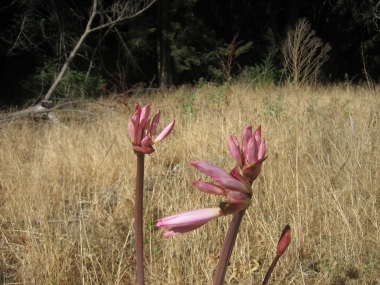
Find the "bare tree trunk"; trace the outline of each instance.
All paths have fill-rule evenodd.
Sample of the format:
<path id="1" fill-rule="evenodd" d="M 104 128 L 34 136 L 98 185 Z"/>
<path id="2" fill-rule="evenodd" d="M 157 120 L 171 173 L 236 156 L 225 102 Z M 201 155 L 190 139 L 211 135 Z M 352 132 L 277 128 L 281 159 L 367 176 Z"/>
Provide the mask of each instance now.
<path id="1" fill-rule="evenodd" d="M 169 7 L 170 3 L 169 0 L 159 0 L 157 7 L 157 56 L 158 78 L 160 87 L 167 87 L 173 84 L 173 77 L 172 62 L 170 54 L 170 43 L 167 37 L 167 33 L 169 29 L 170 22 L 169 15 Z"/>
<path id="2" fill-rule="evenodd" d="M 50 110 L 42 106 L 40 105 L 42 104 L 37 104 L 26 109 L 19 111 L 10 113 L 6 115 L 5 120 L 5 121 L 9 121 L 16 118 L 25 117 L 31 117 L 37 120 L 46 120 L 55 121 L 57 120 L 54 114 L 50 113 Z"/>
<path id="3" fill-rule="evenodd" d="M 56 88 L 62 79 L 69 65 L 74 57 L 81 46 L 84 40 L 88 35 L 91 31 L 91 26 L 94 18 L 97 12 L 97 0 L 94 0 L 90 17 L 85 30 L 67 59 L 60 72 L 52 85 L 46 94 L 44 98 L 44 101 L 48 101 Z"/>

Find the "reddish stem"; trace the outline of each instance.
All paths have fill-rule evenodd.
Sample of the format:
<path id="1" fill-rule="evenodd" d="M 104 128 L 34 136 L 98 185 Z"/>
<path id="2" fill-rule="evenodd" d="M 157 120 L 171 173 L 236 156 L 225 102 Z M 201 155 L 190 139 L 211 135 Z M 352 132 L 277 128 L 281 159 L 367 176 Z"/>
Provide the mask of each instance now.
<path id="1" fill-rule="evenodd" d="M 137 171 L 136 182 L 135 205 L 135 236 L 136 258 L 138 285 L 144 285 L 144 275 L 143 252 L 143 196 L 144 174 L 144 159 L 145 155 L 140 153 L 136 153 L 137 157 Z"/>
<path id="2" fill-rule="evenodd" d="M 268 270 L 264 280 L 262 284 L 263 285 L 267 285 L 268 282 L 272 272 L 277 263 L 278 259 L 279 261 L 280 255 L 276 255 L 276 256 L 272 262 L 272 263 L 269 269 Z"/>
<path id="3" fill-rule="evenodd" d="M 230 258 L 236 239 L 242 219 L 246 210 L 242 210 L 241 212 L 235 213 L 228 229 L 222 249 L 219 257 L 219 261 L 217 267 L 214 277 L 213 285 L 222 285 L 223 283 Z"/>

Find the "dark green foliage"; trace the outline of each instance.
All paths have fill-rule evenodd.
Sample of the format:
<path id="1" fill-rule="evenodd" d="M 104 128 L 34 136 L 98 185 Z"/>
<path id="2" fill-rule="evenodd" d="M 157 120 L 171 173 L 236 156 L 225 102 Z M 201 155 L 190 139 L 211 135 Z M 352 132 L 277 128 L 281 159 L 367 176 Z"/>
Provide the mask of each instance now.
<path id="1" fill-rule="evenodd" d="M 227 45 L 226 43 L 221 49 L 220 47 L 218 51 L 219 63 L 219 69 L 214 69 L 214 76 L 216 80 L 223 81 L 227 82 L 231 80 L 233 75 L 235 71 L 235 67 L 237 63 L 237 58 L 248 51 L 253 48 L 253 42 L 250 42 L 243 44 L 243 41 L 238 41 L 238 35 L 235 35 L 232 41 Z"/>
<path id="2" fill-rule="evenodd" d="M 99 95 L 99 85 L 104 82 L 101 77 L 89 75 L 89 76 L 84 72 L 76 70 L 69 70 L 57 86 L 52 99 L 55 100 L 60 100 L 65 98 L 69 98 L 77 97 L 75 98 L 95 97 Z M 53 63 L 42 68 L 36 68 L 36 72 L 23 82 L 28 91 L 38 94 L 44 93 L 53 83 L 59 72 L 59 67 Z"/>
<path id="3" fill-rule="evenodd" d="M 249 67 L 245 67 L 241 74 L 240 73 L 240 78 L 243 80 L 245 84 L 252 85 L 253 88 L 260 87 L 265 87 L 269 84 L 276 84 L 280 82 L 282 78 L 284 71 L 283 69 L 279 69 L 273 62 L 273 56 L 269 55 L 263 59 L 261 63 L 254 66 Z"/>
<path id="4" fill-rule="evenodd" d="M 365 63 L 365 68 L 366 68 L 365 72 L 369 73 L 364 75 L 368 76 L 367 75 L 371 77 L 371 79 L 377 82 L 380 78 L 380 68 L 379 70 L 380 62 L 380 55 L 378 51 L 379 51 L 380 41 L 380 34 L 379 32 L 376 36 L 363 42 L 361 49 L 362 56 Z M 368 79 L 370 78 L 365 78 Z"/>
<path id="5" fill-rule="evenodd" d="M 107 81 L 111 90 L 123 92 L 136 82 L 150 82 L 153 77 L 158 85 L 160 68 L 164 65 L 172 84 L 197 83 L 200 77 L 222 83 L 234 78 L 239 73 L 254 87 L 264 86 L 272 82 L 277 83 L 281 78 L 282 59 L 279 51 L 287 32 L 301 18 L 305 17 L 310 20 L 311 27 L 324 42 L 330 44 L 329 60 L 322 66 L 321 81 L 342 81 L 346 73 L 351 83 L 371 79 L 376 82 L 380 77 L 379 29 L 378 8 L 375 1 L 368 0 L 316 1 L 229 1 L 165 0 L 166 6 L 160 7 L 158 2 L 136 18 L 122 22 L 109 32 L 105 29 L 96 31 L 87 37 L 70 65 L 71 72 L 60 85 L 60 89 L 55 95 L 64 96 L 71 94 L 93 94 L 95 83 L 91 83 L 91 78 L 83 79 L 87 73 L 98 74 Z M 0 3 L 0 77 L 2 81 L 3 96 L 10 97 L 12 102 L 32 90 L 42 96 L 49 83 L 42 71 L 52 74 L 57 71 L 52 66 L 62 66 L 85 29 L 93 1 L 21 0 L 5 0 Z M 115 1 L 98 1 L 98 8 L 105 12 L 95 18 L 92 28 L 107 21 L 106 13 L 110 11 Z M 238 33 L 239 37 L 233 53 L 229 51 L 231 41 Z M 160 26 L 160 15 L 165 15 L 168 25 Z M 166 44 L 159 46 L 159 38 Z M 160 62 L 163 53 L 166 61 Z M 159 47 L 165 50 L 159 55 Z M 271 55 L 262 60 L 267 53 Z M 234 59 L 229 61 L 230 54 Z"/>
<path id="6" fill-rule="evenodd" d="M 171 23 L 170 31 L 166 31 L 166 35 L 170 42 L 171 53 L 176 71 L 180 73 L 187 71 L 191 73 L 192 77 L 196 80 L 201 77 L 207 77 L 211 69 L 210 67 L 218 64 L 218 48 L 222 45 L 222 41 L 217 39 L 213 30 L 208 28 L 202 20 L 202 19 L 195 17 L 193 9 L 197 1 L 174 1 L 171 11 L 173 19 Z"/>
<path id="7" fill-rule="evenodd" d="M 252 78 L 256 79 L 253 84 L 253 86 L 257 87 L 261 87 L 271 83 L 277 84 L 280 80 L 284 72 L 284 70 L 279 68 L 273 64 L 272 58 L 269 54 L 261 63 L 254 66 L 255 67 L 250 67 L 250 71 L 252 75 Z"/>

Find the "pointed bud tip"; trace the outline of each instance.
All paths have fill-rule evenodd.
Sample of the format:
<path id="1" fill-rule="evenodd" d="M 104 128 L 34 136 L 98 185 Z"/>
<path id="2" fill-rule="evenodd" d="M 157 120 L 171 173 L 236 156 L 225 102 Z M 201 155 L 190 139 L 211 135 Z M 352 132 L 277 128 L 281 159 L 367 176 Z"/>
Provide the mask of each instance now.
<path id="1" fill-rule="evenodd" d="M 153 143 L 157 143 L 161 141 L 167 137 L 171 132 L 173 129 L 175 125 L 175 120 L 174 120 L 168 125 L 167 125 L 161 133 L 157 136 L 153 142 Z"/>
<path id="2" fill-rule="evenodd" d="M 289 245 L 291 241 L 291 230 L 289 225 L 287 225 L 284 229 L 281 235 L 277 248 L 276 255 L 281 256 L 285 250 L 286 250 Z"/>

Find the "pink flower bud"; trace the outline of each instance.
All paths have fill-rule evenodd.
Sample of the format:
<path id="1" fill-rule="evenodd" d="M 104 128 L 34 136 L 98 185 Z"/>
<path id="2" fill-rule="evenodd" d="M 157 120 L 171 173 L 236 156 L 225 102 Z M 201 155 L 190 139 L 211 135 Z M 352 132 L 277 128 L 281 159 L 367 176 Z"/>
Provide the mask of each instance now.
<path id="1" fill-rule="evenodd" d="M 243 165 L 243 162 L 242 153 L 238 142 L 236 137 L 234 136 L 230 136 L 228 142 L 230 152 L 236 163 L 236 165 L 240 167 L 240 169 Z"/>
<path id="2" fill-rule="evenodd" d="M 284 229 L 281 235 L 277 248 L 276 255 L 281 256 L 283 253 L 287 248 L 291 241 L 291 230 L 289 225 L 287 225 Z"/>
<path id="3" fill-rule="evenodd" d="M 200 180 L 196 180 L 191 182 L 193 185 L 203 192 L 210 194 L 221 195 L 222 195 L 226 196 L 227 194 L 226 190 L 223 188 L 216 185 L 212 183 L 205 182 Z"/>
<path id="4" fill-rule="evenodd" d="M 165 227 L 169 229 L 164 235 L 164 237 L 174 236 L 180 234 L 196 229 L 202 226 L 211 220 L 224 215 L 220 208 L 207 208 L 205 209 L 199 209 L 185 212 L 164 218 L 158 220 L 156 226 L 159 227 Z"/>
<path id="5" fill-rule="evenodd" d="M 165 127 L 165 128 L 156 138 L 153 142 L 153 143 L 157 143 L 161 141 L 167 137 L 171 132 L 173 129 L 175 124 L 175 120 L 173 120 L 169 125 Z"/>
<path id="6" fill-rule="evenodd" d="M 168 136 L 174 127 L 175 121 L 173 120 L 160 134 L 157 138 L 153 140 L 152 137 L 155 133 L 160 119 L 160 111 L 158 111 L 152 120 L 151 125 L 149 117 L 150 113 L 150 105 L 143 106 L 142 110 L 138 103 L 136 103 L 134 115 L 130 119 L 128 124 L 128 128 L 129 134 L 131 138 L 133 147 L 136 153 L 145 154 L 149 154 L 154 152 L 153 144 L 161 141 Z"/>

